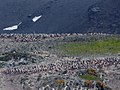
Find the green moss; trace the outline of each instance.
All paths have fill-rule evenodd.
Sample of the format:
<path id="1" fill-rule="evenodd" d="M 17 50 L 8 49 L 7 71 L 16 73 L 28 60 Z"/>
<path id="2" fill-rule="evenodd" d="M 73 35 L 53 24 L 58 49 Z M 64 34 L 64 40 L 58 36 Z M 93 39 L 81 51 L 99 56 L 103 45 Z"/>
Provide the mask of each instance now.
<path id="1" fill-rule="evenodd" d="M 92 41 L 92 40 L 89 42 L 85 41 L 87 42 L 83 41 L 85 42 L 72 42 L 64 44 L 58 46 L 59 51 L 60 50 L 65 54 L 73 55 L 86 54 L 98 54 L 113 53 L 111 54 L 119 53 L 120 51 L 120 40 L 119 38 L 115 38 L 116 37 L 112 38 L 109 38 L 101 40 Z"/>
<path id="2" fill-rule="evenodd" d="M 99 80 L 99 78 L 95 76 L 87 74 L 85 75 L 81 75 L 80 78 L 87 80 Z"/>

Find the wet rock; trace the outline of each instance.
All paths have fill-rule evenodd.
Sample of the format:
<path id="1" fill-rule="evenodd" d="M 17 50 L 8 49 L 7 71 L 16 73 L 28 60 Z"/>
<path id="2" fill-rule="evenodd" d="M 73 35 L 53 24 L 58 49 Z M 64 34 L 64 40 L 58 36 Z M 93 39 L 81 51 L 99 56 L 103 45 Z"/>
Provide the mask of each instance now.
<path id="1" fill-rule="evenodd" d="M 67 70 L 63 71 L 62 75 L 63 74 L 67 74 Z"/>

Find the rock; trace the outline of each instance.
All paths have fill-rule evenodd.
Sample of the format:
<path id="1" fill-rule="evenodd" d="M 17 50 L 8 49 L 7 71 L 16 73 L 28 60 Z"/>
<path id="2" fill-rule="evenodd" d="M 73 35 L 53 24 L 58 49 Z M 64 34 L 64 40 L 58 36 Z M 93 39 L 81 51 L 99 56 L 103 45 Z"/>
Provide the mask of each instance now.
<path id="1" fill-rule="evenodd" d="M 90 10 L 94 12 L 99 12 L 100 10 L 100 8 L 99 7 L 95 7 Z"/>

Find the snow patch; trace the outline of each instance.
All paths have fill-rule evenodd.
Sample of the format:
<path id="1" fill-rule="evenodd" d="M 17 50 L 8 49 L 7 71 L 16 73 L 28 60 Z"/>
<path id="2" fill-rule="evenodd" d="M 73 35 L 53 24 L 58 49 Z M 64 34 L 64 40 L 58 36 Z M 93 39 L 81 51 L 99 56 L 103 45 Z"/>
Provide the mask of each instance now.
<path id="1" fill-rule="evenodd" d="M 42 16 L 41 14 L 40 16 L 36 16 L 31 20 L 34 22 L 38 21 Z"/>
<path id="2" fill-rule="evenodd" d="M 11 30 L 9 31 L 14 30 L 18 29 L 19 25 L 23 23 L 21 21 L 19 24 L 8 27 L 3 29 L 4 30 Z"/>

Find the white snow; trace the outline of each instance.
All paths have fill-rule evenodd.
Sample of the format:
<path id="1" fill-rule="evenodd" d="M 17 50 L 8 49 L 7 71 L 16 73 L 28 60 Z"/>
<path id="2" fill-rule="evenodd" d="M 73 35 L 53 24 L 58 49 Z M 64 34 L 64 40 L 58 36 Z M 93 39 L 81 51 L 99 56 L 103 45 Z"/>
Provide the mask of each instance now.
<path id="1" fill-rule="evenodd" d="M 42 16 L 41 14 L 40 16 L 36 16 L 31 20 L 34 22 L 38 21 Z"/>
<path id="2" fill-rule="evenodd" d="M 3 29 L 4 30 L 14 30 L 18 29 L 18 27 L 22 22 L 19 23 L 19 24 L 8 27 Z"/>
<path id="3" fill-rule="evenodd" d="M 17 25 L 12 26 L 7 28 L 2 29 L 4 30 L 16 30 L 18 28 Z"/>

